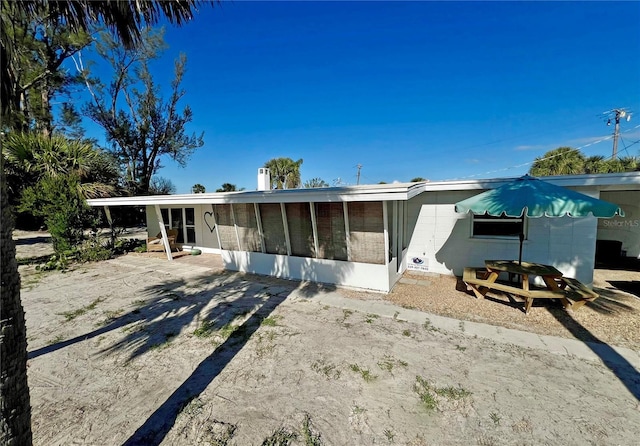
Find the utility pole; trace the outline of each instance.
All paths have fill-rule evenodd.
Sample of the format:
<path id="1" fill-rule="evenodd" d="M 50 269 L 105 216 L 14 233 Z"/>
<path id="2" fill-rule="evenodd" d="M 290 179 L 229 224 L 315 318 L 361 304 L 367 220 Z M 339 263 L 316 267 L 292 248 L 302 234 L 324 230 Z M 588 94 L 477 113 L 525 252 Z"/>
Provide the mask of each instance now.
<path id="1" fill-rule="evenodd" d="M 613 146 L 612 155 L 612 159 L 615 159 L 617 156 L 618 143 L 620 126 L 620 119 L 626 117 L 626 121 L 630 121 L 631 117 L 630 113 L 623 109 L 614 109 L 609 112 L 613 114 L 614 123 Z M 610 126 L 611 124 L 611 117 L 607 121 L 607 125 Z"/>
<path id="2" fill-rule="evenodd" d="M 357 185 L 359 185 L 360 177 L 360 173 L 362 166 L 361 164 L 357 164 L 357 166 L 356 166 L 358 170 L 357 173 Z"/>

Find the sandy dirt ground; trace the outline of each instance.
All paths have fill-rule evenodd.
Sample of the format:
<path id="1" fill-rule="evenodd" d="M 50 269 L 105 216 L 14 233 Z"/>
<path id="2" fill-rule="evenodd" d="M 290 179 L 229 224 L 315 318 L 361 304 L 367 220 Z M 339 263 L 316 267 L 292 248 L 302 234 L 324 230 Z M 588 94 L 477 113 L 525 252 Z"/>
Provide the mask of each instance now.
<path id="1" fill-rule="evenodd" d="M 202 444 L 229 445 L 289 444 L 360 445 L 387 444 L 410 445 L 527 445 L 550 444 L 577 445 L 635 445 L 640 431 L 640 377 L 636 370 L 618 370 L 598 362 L 500 343 L 464 334 L 464 330 L 448 332 L 430 325 L 428 312 L 420 324 L 367 312 L 355 312 L 323 303 L 323 296 L 336 292 L 351 297 L 346 290 L 223 271 L 217 256 L 184 256 L 172 263 L 148 256 L 131 254 L 108 261 L 82 265 L 67 272 L 36 272 L 33 266 L 21 266 L 23 285 L 22 297 L 27 317 L 29 353 L 28 369 L 33 415 L 34 442 L 38 445 Z M 497 304 L 502 312 L 518 310 Z M 278 437 L 282 442 L 262 443 Z"/>

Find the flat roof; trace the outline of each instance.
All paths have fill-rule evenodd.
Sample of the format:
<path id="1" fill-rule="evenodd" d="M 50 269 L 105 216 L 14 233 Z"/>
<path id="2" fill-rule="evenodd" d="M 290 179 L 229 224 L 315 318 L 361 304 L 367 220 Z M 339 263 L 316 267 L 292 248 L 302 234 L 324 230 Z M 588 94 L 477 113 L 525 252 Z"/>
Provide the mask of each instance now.
<path id="1" fill-rule="evenodd" d="M 301 202 L 343 202 L 366 201 L 405 201 L 424 192 L 471 190 L 482 190 L 495 188 L 520 177 L 509 177 L 507 178 L 479 179 L 470 179 L 430 182 L 385 184 L 299 189 L 190 194 L 161 195 L 88 199 L 87 203 L 91 206 L 123 206 L 168 205 L 217 204 L 240 203 L 278 203 Z M 540 178 L 555 185 L 572 188 L 594 188 L 601 191 L 618 190 L 640 190 L 640 172 L 626 172 L 622 173 L 551 176 Z"/>
<path id="2" fill-rule="evenodd" d="M 215 193 L 183 194 L 103 198 L 86 200 L 90 206 L 129 205 L 156 205 L 209 204 L 242 203 L 276 203 L 299 202 L 334 202 L 407 200 L 423 192 L 423 183 L 395 183 L 387 184 L 300 189 L 269 190 L 263 191 L 246 191 Z"/>

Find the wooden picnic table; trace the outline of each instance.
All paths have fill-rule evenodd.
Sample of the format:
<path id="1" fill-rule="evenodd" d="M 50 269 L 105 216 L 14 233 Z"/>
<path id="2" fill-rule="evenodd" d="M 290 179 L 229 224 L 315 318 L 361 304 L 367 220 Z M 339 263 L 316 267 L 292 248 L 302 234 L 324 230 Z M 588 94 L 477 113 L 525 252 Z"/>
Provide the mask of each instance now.
<path id="1" fill-rule="evenodd" d="M 479 268 L 465 268 L 463 280 L 479 299 L 483 299 L 487 292 L 491 290 L 496 290 L 525 299 L 525 313 L 528 313 L 535 298 L 548 298 L 559 299 L 566 308 L 578 309 L 588 301 L 592 301 L 599 296 L 575 279 L 563 276 L 563 274 L 553 266 L 527 262 L 519 262 L 512 260 L 485 260 L 485 269 Z M 504 272 L 508 273 L 511 280 L 513 276 L 520 277 L 515 285 L 496 282 L 500 273 Z M 530 289 L 529 282 L 529 276 L 540 276 L 546 287 L 539 289 Z"/>

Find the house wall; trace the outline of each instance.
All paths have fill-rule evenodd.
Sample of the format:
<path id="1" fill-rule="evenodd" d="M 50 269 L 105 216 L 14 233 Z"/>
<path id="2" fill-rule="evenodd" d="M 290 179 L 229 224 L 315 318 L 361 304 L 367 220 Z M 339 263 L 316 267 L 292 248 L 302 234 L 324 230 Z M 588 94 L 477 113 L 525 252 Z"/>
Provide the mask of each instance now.
<path id="1" fill-rule="evenodd" d="M 272 276 L 280 278 L 318 282 L 373 290 L 383 292 L 389 291 L 390 287 L 386 265 L 382 265 L 321 259 L 240 251 L 228 251 L 224 250 L 221 254 L 224 265 L 226 269 Z"/>
<path id="2" fill-rule="evenodd" d="M 602 199 L 620 205 L 625 213 L 624 217 L 617 216 L 609 219 L 599 219 L 597 227 L 597 240 L 614 240 L 622 242 L 622 250 L 626 252 L 626 256 L 640 259 L 640 191 L 604 191 L 600 194 Z"/>
<path id="3" fill-rule="evenodd" d="M 465 266 L 483 266 L 486 259 L 518 259 L 519 239 L 472 238 L 472 219 L 470 214 L 460 214 L 455 212 L 455 203 L 480 193 L 477 191 L 439 191 L 424 193 L 408 201 L 408 233 L 409 237 L 408 258 L 421 257 L 426 258 L 428 270 L 436 273 L 461 275 Z M 586 284 L 592 284 L 594 262 L 597 219 L 593 217 L 579 218 L 574 219 L 569 217 L 555 218 L 543 218 L 527 219 L 527 239 L 523 244 L 523 260 L 552 265 L 568 276 L 576 278 Z"/>
<path id="4" fill-rule="evenodd" d="M 292 255 L 287 257 L 285 230 L 280 204 L 258 204 L 264 239 L 265 252 L 263 252 L 254 204 L 241 204 L 189 205 L 195 209 L 196 243 L 184 247 L 201 249 L 204 253 L 220 253 L 226 269 L 269 275 L 282 278 L 321 282 L 388 292 L 398 277 L 395 259 L 388 266 L 385 262 L 385 246 L 382 202 L 348 203 L 348 217 L 353 220 L 349 230 L 351 261 L 347 261 L 347 235 L 343 203 L 314 203 L 314 208 L 318 241 L 318 252 L 316 257 L 310 203 L 285 203 L 285 210 Z M 147 227 L 149 234 L 157 234 L 160 229 L 154 206 L 146 206 Z M 161 206 L 161 209 L 183 209 L 178 206 Z"/>

